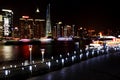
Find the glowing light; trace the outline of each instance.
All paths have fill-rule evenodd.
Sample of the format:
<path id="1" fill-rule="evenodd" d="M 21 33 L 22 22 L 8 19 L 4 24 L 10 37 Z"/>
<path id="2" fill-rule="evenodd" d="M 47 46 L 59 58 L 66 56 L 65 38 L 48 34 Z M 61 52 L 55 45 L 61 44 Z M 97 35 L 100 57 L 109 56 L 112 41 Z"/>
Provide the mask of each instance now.
<path id="1" fill-rule="evenodd" d="M 18 41 L 26 42 L 30 42 L 32 40 L 30 39 L 21 39 Z"/>
<path id="2" fill-rule="evenodd" d="M 14 65 L 15 68 L 18 66 Z"/>
<path id="3" fill-rule="evenodd" d="M 44 37 L 42 38 L 40 38 L 41 43 L 42 42 L 46 42 L 49 43 L 54 40 L 52 38 L 48 38 Z"/>
<path id="4" fill-rule="evenodd" d="M 24 67 L 22 67 L 22 70 L 24 70 Z"/>
<path id="5" fill-rule="evenodd" d="M 80 49 L 80 53 L 82 53 L 82 49 Z"/>
<path id="6" fill-rule="evenodd" d="M 9 60 L 14 57 L 12 54 L 12 47 L 10 46 L 3 46 L 3 53 L 4 51 L 3 56 L 5 59 L 5 60 Z"/>
<path id="7" fill-rule="evenodd" d="M 87 51 L 89 48 L 89 46 L 87 44 L 85 50 Z"/>
<path id="8" fill-rule="evenodd" d="M 37 67 L 35 64 L 34 67 Z"/>
<path id="9" fill-rule="evenodd" d="M 103 54 L 104 52 L 104 50 L 100 50 L 102 51 Z"/>
<path id="10" fill-rule="evenodd" d="M 30 17 L 28 16 L 22 16 L 22 18 L 27 19 Z"/>
<path id="11" fill-rule="evenodd" d="M 38 14 L 40 12 L 38 7 L 36 11 Z"/>
<path id="12" fill-rule="evenodd" d="M 32 71 L 32 66 L 29 66 L 29 70 Z"/>
<path id="13" fill-rule="evenodd" d="M 62 55 L 60 53 L 60 58 L 62 58 Z"/>
<path id="14" fill-rule="evenodd" d="M 10 73 L 9 72 L 8 70 L 5 70 L 5 74 L 6 76 Z"/>
<path id="15" fill-rule="evenodd" d="M 55 61 L 58 63 L 58 60 Z"/>
<path id="16" fill-rule="evenodd" d="M 29 45 L 30 57 L 30 64 L 32 64 L 32 45 Z"/>
<path id="17" fill-rule="evenodd" d="M 89 53 L 87 50 L 86 56 L 88 57 Z"/>
<path id="18" fill-rule="evenodd" d="M 97 50 L 97 54 L 99 54 L 99 50 Z"/>
<path id="19" fill-rule="evenodd" d="M 9 29 L 10 25 L 9 22 L 10 24 L 9 18 L 4 18 L 4 35 L 7 36 L 10 34 L 10 30 Z"/>
<path id="20" fill-rule="evenodd" d="M 25 66 L 29 65 L 28 60 L 25 60 L 24 64 L 21 64 Z"/>
<path id="21" fill-rule="evenodd" d="M 56 40 L 61 41 L 71 41 L 74 40 L 70 37 L 60 37 Z"/>
<path id="22" fill-rule="evenodd" d="M 81 60 L 83 55 L 84 54 L 80 54 L 79 58 L 80 57 Z"/>
<path id="23" fill-rule="evenodd" d="M 3 66 L 3 70 L 4 69 L 7 67 Z"/>
<path id="24" fill-rule="evenodd" d="M 103 45 L 96 43 L 92 42 L 94 43 L 91 43 L 89 44 L 91 49 L 95 49 L 94 48 L 99 50 L 103 48 Z"/>
<path id="25" fill-rule="evenodd" d="M 25 63 L 22 63 L 22 67 L 24 64 Z"/>
<path id="26" fill-rule="evenodd" d="M 103 36 L 103 38 L 115 38 L 117 37 L 111 36 Z"/>
<path id="27" fill-rule="evenodd" d="M 98 33 L 100 34 L 100 39 L 102 36 L 102 32 Z"/>
<path id="28" fill-rule="evenodd" d="M 65 58 L 65 60 L 68 60 L 68 58 Z"/>
<path id="29" fill-rule="evenodd" d="M 64 59 L 60 60 L 62 61 L 62 67 L 64 64 Z"/>
<path id="30" fill-rule="evenodd" d="M 120 35 L 117 36 L 120 38 Z"/>
<path id="31" fill-rule="evenodd" d="M 76 54 L 76 51 L 74 51 L 74 54 Z"/>
<path id="32" fill-rule="evenodd" d="M 48 66 L 50 70 L 51 67 L 51 62 L 48 62 Z"/>
<path id="33" fill-rule="evenodd" d="M 14 66 L 10 65 L 10 69 L 11 68 Z"/>
<path id="34" fill-rule="evenodd" d="M 74 62 L 74 56 L 72 56 L 72 62 Z"/>
<path id="35" fill-rule="evenodd" d="M 81 30 L 84 28 L 80 27 Z"/>
<path id="36" fill-rule="evenodd" d="M 2 11 L 13 13 L 13 11 L 8 9 L 2 9 Z"/>
<path id="37" fill-rule="evenodd" d="M 42 58 L 42 62 L 44 62 L 44 57 L 45 49 L 41 49 Z"/>
<path id="38" fill-rule="evenodd" d="M 94 49 L 92 52 L 92 55 L 94 55 Z"/>
<path id="39" fill-rule="evenodd" d="M 32 61 L 33 65 L 35 62 L 36 61 Z"/>
<path id="40" fill-rule="evenodd" d="M 45 21 L 45 19 L 35 19 L 35 21 Z"/>
<path id="41" fill-rule="evenodd" d="M 29 45 L 29 51 L 32 51 L 32 45 Z"/>
<path id="42" fill-rule="evenodd" d="M 0 22 L 4 21 L 2 19 L 2 15 L 0 15 Z"/>
<path id="43" fill-rule="evenodd" d="M 58 24 L 62 24 L 62 22 L 58 22 Z"/>
<path id="44" fill-rule="evenodd" d="M 68 51 L 67 55 L 69 56 L 70 55 Z"/>
<path id="45" fill-rule="evenodd" d="M 52 55 L 51 59 L 53 60 L 54 58 Z"/>

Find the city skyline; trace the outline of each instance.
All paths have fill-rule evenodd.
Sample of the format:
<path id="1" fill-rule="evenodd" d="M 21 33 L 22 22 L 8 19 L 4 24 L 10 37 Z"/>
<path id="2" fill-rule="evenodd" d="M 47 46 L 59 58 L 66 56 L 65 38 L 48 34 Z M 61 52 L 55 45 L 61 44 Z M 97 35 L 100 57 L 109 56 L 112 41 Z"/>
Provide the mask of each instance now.
<path id="1" fill-rule="evenodd" d="M 45 18 L 46 14 L 46 11 L 47 5 L 50 1 L 51 5 L 51 19 L 52 23 L 58 22 L 61 21 L 64 23 L 62 24 L 75 24 L 79 26 L 91 27 L 95 27 L 97 29 L 105 29 L 107 28 L 112 29 L 118 27 L 119 27 L 119 10 L 119 5 L 118 5 L 114 3 L 114 5 L 110 2 L 109 4 L 104 2 L 97 3 L 97 2 L 94 3 L 90 2 L 80 1 L 80 2 L 76 0 L 72 1 L 74 0 L 67 1 L 61 0 L 56 0 L 58 1 L 53 0 L 49 1 L 45 0 L 27 1 L 29 0 L 21 1 L 4 1 L 2 0 L 0 4 L 1 4 L 1 6 L 0 8 L 9 8 L 13 10 L 15 16 L 15 18 L 20 17 L 23 15 L 28 15 L 32 17 L 35 17 L 37 15 L 37 17 L 39 16 L 41 18 Z M 39 8 L 40 12 L 39 14 L 34 14 L 37 8 Z"/>

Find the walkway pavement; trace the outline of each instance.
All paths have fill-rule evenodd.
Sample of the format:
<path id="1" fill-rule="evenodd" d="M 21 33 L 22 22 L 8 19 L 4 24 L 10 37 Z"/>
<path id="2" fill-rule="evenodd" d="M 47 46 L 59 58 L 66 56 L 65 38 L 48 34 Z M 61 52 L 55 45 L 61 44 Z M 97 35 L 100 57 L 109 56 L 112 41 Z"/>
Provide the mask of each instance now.
<path id="1" fill-rule="evenodd" d="M 68 67 L 65 67 L 60 70 L 55 71 L 48 73 L 44 75 L 42 75 L 35 77 L 29 78 L 26 80 L 120 80 L 120 53 L 116 52 L 118 53 L 108 54 L 107 54 L 99 56 L 83 61 L 79 63 L 77 63 Z"/>

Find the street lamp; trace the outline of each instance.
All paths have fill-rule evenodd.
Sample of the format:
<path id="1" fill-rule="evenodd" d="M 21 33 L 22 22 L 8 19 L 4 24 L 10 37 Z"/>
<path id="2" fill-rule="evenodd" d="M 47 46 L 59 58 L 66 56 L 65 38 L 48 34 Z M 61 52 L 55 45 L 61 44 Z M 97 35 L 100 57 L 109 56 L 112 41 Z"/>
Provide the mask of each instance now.
<path id="1" fill-rule="evenodd" d="M 32 45 L 29 45 L 30 57 L 30 64 L 32 64 Z"/>
<path id="2" fill-rule="evenodd" d="M 45 49 L 41 49 L 42 58 L 42 62 L 44 62 L 44 57 Z"/>
<path id="3" fill-rule="evenodd" d="M 38 14 L 40 12 L 39 8 L 37 8 L 36 11 Z"/>

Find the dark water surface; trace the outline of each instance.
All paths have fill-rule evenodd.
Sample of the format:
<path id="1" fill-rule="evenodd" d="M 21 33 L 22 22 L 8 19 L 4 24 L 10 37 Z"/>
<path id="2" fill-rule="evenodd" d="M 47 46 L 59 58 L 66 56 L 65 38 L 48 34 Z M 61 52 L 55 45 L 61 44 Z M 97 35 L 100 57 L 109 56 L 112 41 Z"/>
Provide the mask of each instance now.
<path id="1" fill-rule="evenodd" d="M 41 49 L 45 49 L 45 58 L 50 58 L 51 56 L 55 56 L 59 54 L 66 54 L 68 52 L 72 52 L 74 50 L 75 46 L 73 41 L 63 42 L 65 41 L 55 41 L 57 42 L 49 43 L 44 43 L 32 44 L 28 44 L 14 45 L 10 44 L 12 45 L 0 45 L 0 62 L 16 61 L 20 61 L 29 60 L 30 56 L 30 53 L 29 46 L 32 45 L 32 52 L 31 50 L 32 54 L 32 58 L 33 60 L 40 59 L 41 59 Z"/>

